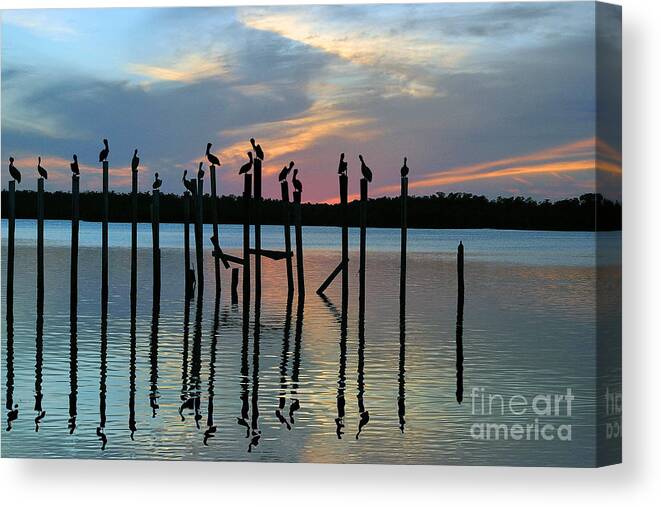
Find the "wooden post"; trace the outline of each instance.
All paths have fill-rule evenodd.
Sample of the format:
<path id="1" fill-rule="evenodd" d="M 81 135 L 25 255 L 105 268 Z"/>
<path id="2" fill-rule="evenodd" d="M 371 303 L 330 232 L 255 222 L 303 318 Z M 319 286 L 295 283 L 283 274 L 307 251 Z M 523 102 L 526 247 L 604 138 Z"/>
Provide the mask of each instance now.
<path id="1" fill-rule="evenodd" d="M 130 281 L 131 279 L 130 295 L 131 315 L 135 318 L 137 299 L 137 211 L 138 206 L 137 202 L 138 176 L 138 171 L 132 171 L 132 182 L 131 205 L 131 266 Z"/>
<path id="2" fill-rule="evenodd" d="M 261 212 L 262 190 L 262 161 L 256 158 L 253 163 L 254 173 L 254 206 L 255 250 L 255 297 L 258 302 L 261 297 Z"/>
<path id="3" fill-rule="evenodd" d="M 349 259 L 348 252 L 348 178 L 346 174 L 341 174 L 339 177 L 340 199 L 341 207 L 342 231 L 342 259 L 343 263 L 342 276 L 342 301 L 348 301 L 348 263 Z"/>
<path id="4" fill-rule="evenodd" d="M 401 249 L 400 256 L 400 305 L 403 309 L 405 305 L 406 295 L 406 281 L 407 247 L 407 211 L 408 189 L 408 177 L 401 177 L 401 192 L 400 196 L 401 216 L 401 234 L 400 245 Z"/>
<path id="5" fill-rule="evenodd" d="M 189 191 L 185 191 L 183 200 L 184 204 L 184 265 L 185 289 L 186 299 L 190 298 L 191 286 L 191 282 L 189 274 L 190 268 L 190 213 L 191 195 Z"/>
<path id="6" fill-rule="evenodd" d="M 211 191 L 211 211 L 213 231 L 213 235 L 220 241 L 218 226 L 218 202 L 217 193 L 216 170 L 215 165 L 210 165 Z M 217 295 L 221 290 L 220 261 L 220 258 L 216 256 L 214 259 L 215 284 Z"/>
<path id="7" fill-rule="evenodd" d="M 161 274 L 160 263 L 161 259 L 160 252 L 160 192 L 158 189 L 154 189 L 152 193 L 152 204 L 151 208 L 152 214 L 152 228 L 153 280 L 153 295 L 154 305 L 157 305 L 160 300 Z"/>
<path id="8" fill-rule="evenodd" d="M 456 399 L 458 403 L 462 403 L 463 399 L 463 364 L 464 360 L 463 349 L 463 325 L 464 303 L 464 247 L 461 241 L 458 247 L 457 258 L 458 292 L 456 330 Z"/>
<path id="9" fill-rule="evenodd" d="M 204 282 L 203 246 L 203 178 L 197 178 L 197 190 L 195 202 L 196 208 L 195 248 L 196 248 L 197 282 L 196 280 L 198 296 L 199 297 L 203 296 Z"/>
<path id="10" fill-rule="evenodd" d="M 78 250 L 79 228 L 79 177 L 73 174 L 72 179 L 72 214 L 71 237 L 71 242 L 70 281 L 70 317 L 73 319 L 77 314 L 77 292 L 78 270 Z"/>
<path id="11" fill-rule="evenodd" d="M 316 291 L 318 295 L 322 295 L 327 288 L 337 276 L 344 269 L 346 262 L 341 261 L 337 266 L 330 274 L 327 278 L 322 284 Z"/>
<path id="12" fill-rule="evenodd" d="M 109 293 L 108 284 L 108 269 L 109 265 L 108 248 L 108 232 L 109 210 L 109 178 L 108 161 L 103 161 L 103 168 L 102 216 L 102 301 L 102 314 L 107 315 L 107 310 Z"/>
<path id="13" fill-rule="evenodd" d="M 239 272 L 239 268 L 232 268 L 231 275 L 231 304 L 238 304 L 238 294 Z"/>
<path id="14" fill-rule="evenodd" d="M 364 312 L 365 306 L 365 280 L 366 258 L 366 241 L 367 211 L 368 189 L 368 181 L 363 177 L 360 181 L 360 250 L 359 283 L 359 308 L 361 312 Z"/>
<path id="15" fill-rule="evenodd" d="M 285 252 L 287 256 L 286 261 L 288 296 L 292 296 L 294 288 L 291 242 L 290 219 L 289 186 L 287 180 L 283 180 L 281 183 L 281 189 L 283 212 L 284 235 L 285 245 Z"/>
<path id="16" fill-rule="evenodd" d="M 38 317 L 43 315 L 44 297 L 44 178 L 40 177 L 38 180 L 37 203 L 37 313 Z"/>
<path id="17" fill-rule="evenodd" d="M 13 323 L 13 297 L 14 275 L 15 235 L 15 189 L 16 183 L 12 179 L 9 183 L 8 209 L 9 207 L 8 240 L 7 267 L 7 284 L 6 289 L 7 293 L 6 310 L 6 318 L 8 322 Z"/>
<path id="18" fill-rule="evenodd" d="M 252 175 L 247 173 L 244 176 L 244 192 L 243 196 L 244 204 L 243 244 L 243 300 L 244 312 L 249 309 L 250 293 L 250 219 L 251 205 L 252 183 Z"/>
<path id="19" fill-rule="evenodd" d="M 305 299 L 304 266 L 303 253 L 302 234 L 301 192 L 295 190 L 293 194 L 294 204 L 295 236 L 296 246 L 297 278 L 299 302 Z"/>

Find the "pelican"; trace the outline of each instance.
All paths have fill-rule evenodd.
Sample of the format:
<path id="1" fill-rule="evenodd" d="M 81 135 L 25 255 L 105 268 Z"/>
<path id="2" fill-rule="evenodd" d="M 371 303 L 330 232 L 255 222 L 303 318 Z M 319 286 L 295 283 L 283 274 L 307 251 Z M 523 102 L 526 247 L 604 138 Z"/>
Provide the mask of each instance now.
<path id="1" fill-rule="evenodd" d="M 215 154 L 210 153 L 210 148 L 212 147 L 212 143 L 208 143 L 207 146 L 206 151 L 206 155 L 207 159 L 211 165 L 213 165 L 220 166 L 220 162 L 219 158 L 214 155 Z"/>
<path id="2" fill-rule="evenodd" d="M 300 193 L 302 193 L 303 187 L 303 186 L 300 180 L 297 179 L 298 169 L 294 169 L 293 175 L 292 182 L 294 189 Z"/>
<path id="3" fill-rule="evenodd" d="M 162 180 L 159 177 L 159 173 L 157 172 L 156 171 L 154 181 L 152 185 L 152 188 L 155 190 L 160 188 L 162 184 Z"/>
<path id="4" fill-rule="evenodd" d="M 184 170 L 182 181 L 186 189 L 192 193 L 194 192 L 195 187 L 194 185 L 191 181 L 187 179 L 187 170 Z"/>
<path id="5" fill-rule="evenodd" d="M 109 148 L 108 141 L 107 139 L 103 139 L 104 149 L 100 151 L 99 156 L 99 162 L 101 162 L 106 161 L 109 154 Z"/>
<path id="6" fill-rule="evenodd" d="M 409 169 L 407 165 L 407 157 L 404 157 L 404 163 L 400 170 L 401 176 L 402 178 L 407 177 L 408 173 L 409 173 Z"/>
<path id="7" fill-rule="evenodd" d="M 73 157 L 73 161 L 70 165 L 72 173 L 77 176 L 81 174 L 80 173 L 78 163 L 78 159 L 76 154 L 74 154 Z"/>
<path id="8" fill-rule="evenodd" d="M 240 167 L 239 174 L 243 174 L 248 172 L 252 169 L 253 163 L 253 157 L 252 152 L 247 152 L 248 158 L 249 156 L 249 161 L 245 164 Z"/>
<path id="9" fill-rule="evenodd" d="M 197 175 L 197 179 L 200 180 L 204 178 L 205 172 L 203 169 L 203 162 L 199 162 L 198 172 Z"/>
<path id="10" fill-rule="evenodd" d="M 41 166 L 41 157 L 38 157 L 38 162 L 37 169 L 39 174 L 42 178 L 46 179 L 48 178 L 48 174 L 44 167 Z"/>
<path id="11" fill-rule="evenodd" d="M 348 169 L 348 165 L 346 161 L 344 160 L 345 154 L 341 152 L 338 168 L 338 174 L 346 174 Z"/>
<path id="12" fill-rule="evenodd" d="M 14 158 L 10 156 L 9 161 L 9 171 L 11 176 L 16 182 L 20 184 L 21 180 L 21 174 L 19 170 L 14 166 Z"/>
<path id="13" fill-rule="evenodd" d="M 372 172 L 368 166 L 365 163 L 362 155 L 358 155 L 361 163 L 361 172 L 364 178 L 369 182 L 371 182 L 373 177 Z"/>
<path id="14" fill-rule="evenodd" d="M 258 144 L 254 144 L 256 143 L 254 138 L 250 138 L 250 142 L 252 146 L 255 151 L 255 155 L 258 159 L 263 161 L 264 159 L 264 153 L 261 147 L 262 146 Z"/>
<path id="15" fill-rule="evenodd" d="M 283 168 L 279 174 L 278 178 L 280 182 L 286 180 L 287 176 L 294 166 L 294 162 L 290 161 L 289 165 L 284 167 Z"/>
<path id="16" fill-rule="evenodd" d="M 132 171 L 136 172 L 138 169 L 139 164 L 140 160 L 138 156 L 137 155 L 138 151 L 136 148 L 134 151 L 134 156 L 133 154 L 131 165 Z"/>

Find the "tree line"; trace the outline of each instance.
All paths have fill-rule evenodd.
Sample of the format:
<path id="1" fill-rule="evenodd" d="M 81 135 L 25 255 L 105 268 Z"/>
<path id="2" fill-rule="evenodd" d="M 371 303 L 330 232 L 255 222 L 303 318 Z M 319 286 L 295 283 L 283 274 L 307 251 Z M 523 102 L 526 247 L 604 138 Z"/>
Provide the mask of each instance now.
<path id="1" fill-rule="evenodd" d="M 621 230 L 621 203 L 604 198 L 599 193 L 587 193 L 578 197 L 554 201 L 547 200 L 539 201 L 523 197 L 498 197 L 494 199 L 468 193 L 438 193 L 426 196 L 408 196 L 408 226 L 412 228 L 479 228 L 545 230 Z M 400 227 L 400 197 L 381 197 L 368 200 L 368 227 Z M 306 203 L 302 205 L 303 225 L 330 226 L 341 226 L 340 204 Z M 68 191 L 44 192 L 46 219 L 71 219 L 71 195 Z M 160 222 L 184 222 L 185 202 L 181 194 L 160 194 Z M 227 195 L 219 198 L 219 220 L 223 223 L 242 223 L 244 214 L 242 196 Z M 109 192 L 110 222 L 131 222 L 131 193 Z M 80 219 L 88 221 L 102 221 L 102 192 L 81 192 L 80 197 Z M 36 218 L 37 192 L 30 190 L 16 191 L 16 218 Z M 283 210 L 281 200 L 263 199 L 261 216 L 263 224 L 282 224 Z M 138 193 L 138 221 L 151 222 L 150 206 L 151 193 Z M 350 226 L 359 226 L 359 201 L 353 201 L 348 205 Z M 207 193 L 204 197 L 204 222 L 211 223 L 211 198 Z M 2 218 L 8 217 L 7 190 L 2 190 Z"/>

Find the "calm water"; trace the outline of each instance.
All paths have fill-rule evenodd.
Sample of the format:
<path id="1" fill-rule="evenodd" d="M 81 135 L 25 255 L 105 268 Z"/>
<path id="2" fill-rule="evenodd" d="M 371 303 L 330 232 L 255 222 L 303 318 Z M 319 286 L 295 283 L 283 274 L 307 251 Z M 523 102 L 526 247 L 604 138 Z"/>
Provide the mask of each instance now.
<path id="1" fill-rule="evenodd" d="M 136 323 L 131 323 L 129 303 L 129 224 L 110 225 L 110 298 L 107 328 L 100 320 L 100 223 L 80 223 L 78 326 L 72 329 L 69 318 L 69 223 L 46 221 L 44 326 L 36 325 L 35 221 L 17 221 L 13 341 L 3 319 L 2 330 L 3 457 L 54 457 L 449 464 L 594 465 L 595 426 L 596 245 L 599 240 L 600 269 L 613 276 L 615 290 L 619 289 L 619 233 L 565 233 L 476 230 L 409 231 L 407 304 L 404 325 L 400 327 L 398 230 L 368 230 L 367 301 L 364 325 L 358 325 L 358 231 L 351 230 L 350 295 L 346 320 L 342 317 L 339 279 L 328 289 L 326 301 L 313 292 L 339 261 L 339 229 L 304 227 L 306 303 L 287 302 L 284 264 L 263 259 L 263 291 L 258 323 L 254 303 L 246 320 L 240 306 L 230 304 L 229 272 L 222 271 L 222 297 L 214 298 L 213 263 L 207 250 L 205 298 L 184 302 L 182 225 L 161 225 L 162 281 L 161 311 L 153 311 L 150 226 L 141 224 L 139 238 L 139 292 Z M 476 439 L 474 423 L 533 424 L 536 417 L 539 425 L 571 426 L 571 440 L 534 438 L 515 440 Z M 510 398 L 566 394 L 568 388 L 574 397 L 571 412 L 537 416 L 530 407 L 520 416 L 495 399 L 490 413 L 480 394 Z M 460 239 L 466 245 L 466 293 L 463 320 L 463 403 L 457 403 L 457 337 L 456 248 Z M 241 227 L 221 226 L 222 247 L 231 253 L 240 252 Z M 264 248 L 282 249 L 282 227 L 264 227 Z M 606 325 L 617 322 L 620 310 L 616 301 L 600 301 Z M 4 317 L 7 223 L 2 221 L 2 292 Z M 13 406 L 18 405 L 18 418 L 9 420 Z"/>

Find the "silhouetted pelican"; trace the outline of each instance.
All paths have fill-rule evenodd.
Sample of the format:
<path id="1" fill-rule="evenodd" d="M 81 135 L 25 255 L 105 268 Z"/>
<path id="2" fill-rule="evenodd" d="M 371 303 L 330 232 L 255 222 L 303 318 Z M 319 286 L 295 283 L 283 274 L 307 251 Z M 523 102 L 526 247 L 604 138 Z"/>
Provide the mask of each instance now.
<path id="1" fill-rule="evenodd" d="M 302 193 L 303 187 L 301 181 L 297 179 L 298 169 L 294 169 L 293 175 L 292 182 L 294 189 L 300 193 Z"/>
<path id="2" fill-rule="evenodd" d="M 44 167 L 41 166 L 41 157 L 38 157 L 38 162 L 37 169 L 39 174 L 42 178 L 46 179 L 48 178 L 48 174 Z"/>
<path id="3" fill-rule="evenodd" d="M 19 170 L 14 166 L 14 158 L 10 156 L 9 161 L 9 171 L 11 176 L 16 182 L 20 184 L 21 180 L 21 174 Z"/>
<path id="4" fill-rule="evenodd" d="M 131 165 L 132 171 L 136 172 L 138 169 L 140 159 L 139 158 L 137 155 L 138 151 L 136 148 L 134 151 L 134 156 L 133 154 Z"/>
<path id="5" fill-rule="evenodd" d="M 187 178 L 187 170 L 184 170 L 182 181 L 185 187 L 188 191 L 192 193 L 195 191 L 195 187 L 193 183 L 189 180 Z"/>
<path id="6" fill-rule="evenodd" d="M 250 138 L 250 142 L 252 146 L 255 151 L 255 155 L 258 159 L 263 161 L 264 159 L 264 153 L 261 147 L 261 145 L 257 144 L 256 143 L 254 138 Z"/>
<path id="7" fill-rule="evenodd" d="M 199 162 L 198 170 L 197 175 L 197 179 L 203 179 L 205 174 L 205 172 L 203 169 L 203 162 Z"/>
<path id="8" fill-rule="evenodd" d="M 79 176 L 80 174 L 78 163 L 78 159 L 76 154 L 74 154 L 73 157 L 73 161 L 70 165 L 71 170 L 74 175 Z"/>
<path id="9" fill-rule="evenodd" d="M 282 183 L 282 181 L 286 180 L 287 176 L 294 166 L 294 161 L 290 161 L 289 165 L 284 167 L 283 168 L 279 174 L 278 178 Z"/>
<path id="10" fill-rule="evenodd" d="M 362 155 L 358 155 L 361 162 L 361 172 L 363 176 L 368 182 L 372 182 L 372 172 L 368 166 L 365 163 Z"/>
<path id="11" fill-rule="evenodd" d="M 404 157 L 404 163 L 400 170 L 401 176 L 402 178 L 407 176 L 409 172 L 409 169 L 407 165 L 407 157 Z"/>
<path id="12" fill-rule="evenodd" d="M 206 155 L 207 159 L 211 165 L 220 166 L 220 162 L 219 158 L 214 155 L 215 154 L 210 153 L 210 148 L 212 147 L 212 143 L 208 143 L 207 146 L 206 151 Z"/>
<path id="13" fill-rule="evenodd" d="M 243 174 L 248 172 L 252 169 L 253 165 L 253 157 L 252 152 L 247 152 L 247 153 L 249 160 L 248 162 L 240 167 L 239 174 Z"/>
<path id="14" fill-rule="evenodd" d="M 162 180 L 159 178 L 159 174 L 157 171 L 155 174 L 153 185 L 152 183 L 152 188 L 155 190 L 160 188 L 162 184 Z"/>
<path id="15" fill-rule="evenodd" d="M 99 162 L 101 162 L 106 161 L 109 154 L 109 148 L 108 141 L 107 139 L 103 139 L 104 149 L 101 150 L 99 154 Z"/>
<path id="16" fill-rule="evenodd" d="M 346 161 L 344 160 L 345 154 L 341 152 L 338 168 L 338 174 L 346 174 L 348 169 L 348 165 Z"/>

